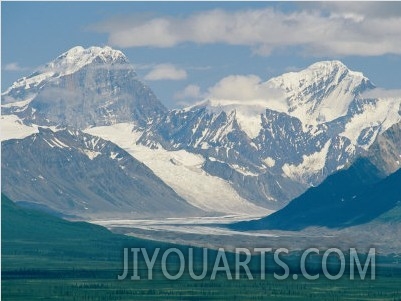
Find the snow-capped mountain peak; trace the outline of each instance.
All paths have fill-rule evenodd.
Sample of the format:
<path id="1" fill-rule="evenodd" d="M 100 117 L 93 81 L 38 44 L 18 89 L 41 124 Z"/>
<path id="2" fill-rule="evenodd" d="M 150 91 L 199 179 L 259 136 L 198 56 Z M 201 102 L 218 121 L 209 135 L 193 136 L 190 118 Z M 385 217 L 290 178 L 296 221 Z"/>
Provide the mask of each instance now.
<path id="1" fill-rule="evenodd" d="M 90 126 L 112 124 L 120 122 L 137 121 L 141 126 L 146 124 L 148 120 L 165 111 L 165 107 L 161 104 L 151 90 L 138 79 L 133 67 L 122 52 L 108 47 L 93 47 L 85 48 L 78 46 L 65 52 L 52 61 L 41 67 L 30 76 L 21 78 L 2 94 L 2 104 L 3 112 L 16 115 L 27 124 L 48 125 L 65 125 L 83 128 Z"/>
<path id="2" fill-rule="evenodd" d="M 29 77 L 24 77 L 13 83 L 2 95 L 13 94 L 12 92 L 21 89 L 28 89 L 40 86 L 41 83 L 52 78 L 57 78 L 71 74 L 76 72 L 89 64 L 97 62 L 102 64 L 102 67 L 127 69 L 128 70 L 133 70 L 133 69 L 125 55 L 120 50 L 115 50 L 108 46 L 102 47 L 97 47 L 93 46 L 85 49 L 81 46 L 76 46 L 67 51 L 59 56 L 54 60 L 38 68 Z M 12 102 L 12 99 L 7 101 L 5 102 Z"/>
<path id="3" fill-rule="evenodd" d="M 77 46 L 72 48 L 66 52 L 57 57 L 56 59 L 45 66 L 45 69 L 49 69 L 56 70 L 63 75 L 67 74 L 72 73 L 80 69 L 86 65 L 95 61 L 96 59 L 101 61 L 103 63 L 128 63 L 128 60 L 124 54 L 119 50 L 115 50 L 108 46 L 104 47 L 99 47 L 93 46 L 85 49 L 81 46 Z"/>
<path id="4" fill-rule="evenodd" d="M 341 75 L 350 75 L 348 76 L 363 81 L 361 80 L 369 81 L 369 79 L 364 76 L 363 73 L 350 70 L 345 64 L 340 61 L 336 60 L 330 61 L 323 61 L 317 62 L 300 71 L 296 72 L 289 72 L 277 77 L 271 79 L 269 82 L 279 84 L 285 84 L 285 87 L 291 87 L 294 89 L 301 86 L 305 86 L 319 81 L 332 79 L 331 80 L 337 79 L 339 83 L 342 80 Z"/>
<path id="5" fill-rule="evenodd" d="M 228 114 L 236 110 L 237 119 L 242 129 L 251 138 L 255 138 L 261 130 L 261 114 L 268 110 L 284 113 L 300 120 L 305 131 L 311 126 L 317 126 L 337 119 L 347 114 L 351 105 L 361 97 L 361 93 L 375 87 L 361 72 L 352 71 L 339 60 L 318 62 L 299 72 L 290 72 L 261 83 L 255 89 L 259 90 L 257 99 L 223 99 L 211 97 L 193 106 L 205 106 L 209 112 L 216 113 L 224 111 Z"/>
<path id="6" fill-rule="evenodd" d="M 284 93 L 288 107 L 287 113 L 298 118 L 306 124 L 319 124 L 323 122 L 328 122 L 345 115 L 350 105 L 363 92 L 375 87 L 362 73 L 353 71 L 349 69 L 341 61 L 323 61 L 316 63 L 301 71 L 287 73 L 281 76 L 270 79 L 266 85 L 272 88 L 279 89 Z"/>

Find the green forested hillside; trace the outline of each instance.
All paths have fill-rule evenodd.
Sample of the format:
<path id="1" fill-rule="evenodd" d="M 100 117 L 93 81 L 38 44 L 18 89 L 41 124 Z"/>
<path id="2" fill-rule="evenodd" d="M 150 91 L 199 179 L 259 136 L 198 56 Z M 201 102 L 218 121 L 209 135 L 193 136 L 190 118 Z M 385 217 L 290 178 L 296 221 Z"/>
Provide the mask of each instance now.
<path id="1" fill-rule="evenodd" d="M 161 272 L 160 263 L 155 264 L 153 280 L 142 279 L 138 281 L 129 280 L 117 281 L 117 275 L 121 274 L 123 263 L 123 247 L 145 247 L 150 254 L 156 247 L 167 248 L 172 245 L 113 234 L 104 228 L 86 223 L 69 222 L 40 212 L 20 208 L 2 194 L 2 285 L 1 300 L 17 301 L 50 300 L 78 301 L 83 300 L 240 300 L 341 300 L 349 299 L 368 300 L 400 300 L 401 291 L 399 286 L 401 277 L 395 269 L 387 270 L 374 280 L 360 280 L 350 281 L 347 277 L 333 282 L 322 277 L 316 281 L 310 281 L 300 277 L 297 281 L 290 277 L 284 281 L 274 280 L 270 270 L 264 280 L 258 277 L 257 269 L 251 272 L 256 276 L 253 280 L 247 280 L 244 272 L 239 280 L 227 280 L 223 272 L 219 274 L 216 280 L 211 280 L 208 276 L 203 280 L 195 281 L 188 276 L 187 269 L 182 278 L 175 281 L 166 279 Z M 142 276 L 147 272 L 142 260 L 139 264 L 139 272 Z M 187 246 L 176 246 L 186 254 Z M 212 263 L 216 252 L 211 252 L 212 256 L 208 265 Z M 227 256 L 232 267 L 232 256 Z"/>

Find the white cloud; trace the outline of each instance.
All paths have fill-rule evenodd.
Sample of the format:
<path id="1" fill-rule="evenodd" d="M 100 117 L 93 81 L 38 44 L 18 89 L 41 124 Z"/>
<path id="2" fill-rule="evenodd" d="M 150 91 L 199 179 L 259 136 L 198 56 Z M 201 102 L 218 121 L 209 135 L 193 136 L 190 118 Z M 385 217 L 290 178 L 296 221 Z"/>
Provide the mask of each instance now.
<path id="1" fill-rule="evenodd" d="M 381 99 L 388 98 L 400 98 L 401 100 L 401 90 L 399 89 L 390 89 L 377 88 L 367 91 L 361 95 L 362 97 L 367 98 L 383 98 Z"/>
<path id="2" fill-rule="evenodd" d="M 266 107 L 280 112 L 288 110 L 283 91 L 274 87 L 270 86 L 268 82 L 263 82 L 257 75 L 231 75 L 222 79 L 213 86 L 209 88 L 205 94 L 205 98 L 209 100 L 214 106 L 223 106 L 235 108 L 241 107 L 242 111 L 262 112 Z"/>
<path id="3" fill-rule="evenodd" d="M 320 8 L 328 13 L 337 14 L 351 14 L 374 18 L 381 17 L 379 18 L 399 17 L 401 14 L 401 5 L 395 1 L 393 2 L 390 1 L 385 3 L 378 1 L 370 1 L 364 2 L 362 6 L 361 3 L 357 1 L 352 2 L 350 1 L 321 1 L 323 2 L 312 3 L 308 3 L 315 6 L 319 6 Z"/>
<path id="4" fill-rule="evenodd" d="M 248 100 L 264 98 L 266 97 L 266 95 L 263 90 L 264 90 L 259 77 L 255 75 L 231 75 L 222 79 L 215 85 L 211 87 L 208 91 L 211 98 L 223 99 L 240 100 Z"/>
<path id="5" fill-rule="evenodd" d="M 380 55 L 389 53 L 401 54 L 401 14 L 395 13 L 400 11 L 401 5 L 381 3 L 373 4 L 361 4 L 335 3 L 333 4 L 315 4 L 303 6 L 298 11 L 286 12 L 272 8 L 252 9 L 237 11 L 211 10 L 193 14 L 185 18 L 159 17 L 153 17 L 131 20 L 125 19 L 108 21 L 91 27 L 100 32 L 109 33 L 109 44 L 121 47 L 139 47 L 143 46 L 158 47 L 172 47 L 182 43 L 189 42 L 200 44 L 208 44 L 223 43 L 231 45 L 250 46 L 255 54 L 268 55 L 272 52 L 288 47 L 301 47 L 306 54 L 319 56 L 338 55 L 360 55 L 365 56 Z"/>
<path id="6" fill-rule="evenodd" d="M 155 81 L 160 80 L 182 80 L 187 78 L 187 72 L 183 69 L 178 68 L 172 64 L 158 64 L 160 65 L 155 65 L 149 73 L 145 76 L 145 80 Z"/>
<path id="7" fill-rule="evenodd" d="M 202 98 L 204 96 L 203 95 L 199 86 L 197 85 L 192 84 L 187 86 L 183 89 L 183 90 L 176 93 L 175 92 L 174 98 L 178 100 L 198 100 Z"/>
<path id="8" fill-rule="evenodd" d="M 133 65 L 135 70 L 148 70 L 152 69 L 157 65 L 153 63 L 151 64 L 134 63 Z"/>
<path id="9" fill-rule="evenodd" d="M 6 71 L 10 71 L 15 72 L 24 71 L 28 69 L 29 68 L 24 67 L 21 67 L 18 62 L 13 62 L 8 64 L 7 63 L 4 67 L 5 72 Z"/>

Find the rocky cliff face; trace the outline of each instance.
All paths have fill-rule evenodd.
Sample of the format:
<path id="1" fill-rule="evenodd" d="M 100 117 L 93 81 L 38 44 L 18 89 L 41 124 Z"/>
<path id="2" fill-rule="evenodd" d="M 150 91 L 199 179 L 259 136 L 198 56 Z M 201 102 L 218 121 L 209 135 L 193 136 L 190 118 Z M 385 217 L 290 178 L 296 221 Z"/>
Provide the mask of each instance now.
<path id="1" fill-rule="evenodd" d="M 184 216 L 201 215 L 202 211 L 190 205 L 163 182 L 147 167 L 135 159 L 122 149 L 113 143 L 77 130 L 68 129 L 55 132 L 49 129 L 40 128 L 39 132 L 20 140 L 11 139 L 2 143 L 2 191 L 17 201 L 43 205 L 55 212 L 89 218 L 122 217 L 136 218 L 146 216 Z"/>
<path id="2" fill-rule="evenodd" d="M 367 155 L 371 162 L 372 162 L 381 170 L 386 174 L 390 174 L 401 168 L 401 123 L 397 123 L 388 129 L 378 136 L 376 140 L 370 148 Z"/>

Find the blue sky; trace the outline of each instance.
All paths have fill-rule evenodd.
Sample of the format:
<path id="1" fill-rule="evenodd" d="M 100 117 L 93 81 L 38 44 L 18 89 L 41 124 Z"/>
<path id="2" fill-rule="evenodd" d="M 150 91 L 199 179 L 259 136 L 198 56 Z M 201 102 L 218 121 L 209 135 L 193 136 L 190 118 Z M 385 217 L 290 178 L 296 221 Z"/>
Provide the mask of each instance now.
<path id="1" fill-rule="evenodd" d="M 74 46 L 110 46 L 123 51 L 134 65 L 139 76 L 150 86 L 165 105 L 175 107 L 202 99 L 223 79 L 233 75 L 240 75 L 247 79 L 251 78 L 252 82 L 263 81 L 286 72 L 302 69 L 317 61 L 338 59 L 344 62 L 350 69 L 362 72 L 378 86 L 387 89 L 401 89 L 401 3 L 360 2 L 356 3 L 340 2 L 323 3 L 259 2 L 2 2 L 2 72 L 2 92 L 18 78 L 31 74 L 37 67 L 51 60 Z"/>

